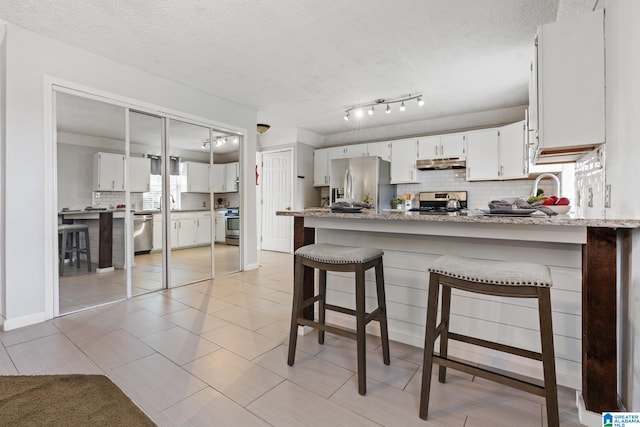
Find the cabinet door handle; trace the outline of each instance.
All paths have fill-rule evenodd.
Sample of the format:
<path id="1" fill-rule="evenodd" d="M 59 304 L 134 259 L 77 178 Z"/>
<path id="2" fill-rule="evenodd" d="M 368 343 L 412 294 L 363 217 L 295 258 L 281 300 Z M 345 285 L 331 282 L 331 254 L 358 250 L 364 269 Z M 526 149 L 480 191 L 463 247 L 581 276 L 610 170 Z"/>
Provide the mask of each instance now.
<path id="1" fill-rule="evenodd" d="M 115 181 L 112 180 L 112 183 L 111 188 L 114 189 L 115 187 Z"/>
<path id="2" fill-rule="evenodd" d="M 437 157 L 438 153 L 438 146 L 436 146 L 438 145 L 434 146 L 434 155 L 436 155 Z"/>

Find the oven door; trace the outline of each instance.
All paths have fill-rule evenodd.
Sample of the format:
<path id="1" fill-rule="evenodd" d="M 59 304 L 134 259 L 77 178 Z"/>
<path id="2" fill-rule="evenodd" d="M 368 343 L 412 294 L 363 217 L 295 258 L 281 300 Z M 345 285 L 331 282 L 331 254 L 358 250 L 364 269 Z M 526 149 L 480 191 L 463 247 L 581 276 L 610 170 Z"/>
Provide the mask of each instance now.
<path id="1" fill-rule="evenodd" d="M 229 215 L 225 217 L 225 243 L 229 245 L 239 245 L 240 231 L 240 220 L 239 216 Z"/>

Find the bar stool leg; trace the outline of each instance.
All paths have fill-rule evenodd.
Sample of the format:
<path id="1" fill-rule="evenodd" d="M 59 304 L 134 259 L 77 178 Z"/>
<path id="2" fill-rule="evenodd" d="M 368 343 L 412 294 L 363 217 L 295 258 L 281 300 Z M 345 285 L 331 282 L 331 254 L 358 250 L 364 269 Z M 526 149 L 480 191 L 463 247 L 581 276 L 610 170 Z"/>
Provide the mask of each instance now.
<path id="1" fill-rule="evenodd" d="M 358 387 L 360 395 L 366 395 L 366 345 L 365 316 L 366 312 L 365 303 L 365 276 L 362 264 L 359 264 L 355 270 L 355 279 L 356 285 L 355 289 L 356 309 L 356 330 L 357 352 Z"/>
<path id="2" fill-rule="evenodd" d="M 319 270 L 319 288 L 318 292 L 321 298 L 318 301 L 318 323 L 325 325 L 325 319 L 326 311 L 325 307 L 326 293 L 326 286 L 327 270 Z M 318 330 L 318 344 L 324 344 L 325 331 L 321 330 Z"/>
<path id="3" fill-rule="evenodd" d="M 423 419 L 427 420 L 432 372 L 433 350 L 435 341 L 439 286 L 439 275 L 432 272 L 430 276 L 428 297 L 427 310 L 427 316 L 425 330 L 425 338 L 423 362 L 423 370 L 421 391 L 419 416 Z"/>
<path id="4" fill-rule="evenodd" d="M 303 282 L 304 268 L 301 257 L 296 257 L 295 262 L 294 287 L 293 296 L 291 322 L 288 353 L 288 365 L 293 366 L 295 359 L 295 353 L 297 341 L 297 333 L 298 325 L 297 320 L 300 315 L 303 296 Z"/>
<path id="5" fill-rule="evenodd" d="M 441 320 L 443 327 L 440 334 L 440 356 L 446 358 L 448 354 L 448 336 L 450 321 L 451 290 L 451 288 L 443 283 L 442 288 Z M 441 365 L 439 367 L 439 382 L 445 383 L 446 379 L 446 367 Z"/>
<path id="6" fill-rule="evenodd" d="M 64 276 L 64 262 L 66 258 L 67 250 L 67 238 L 68 240 L 67 231 L 63 229 L 62 234 L 62 238 L 60 248 L 61 253 L 60 256 L 60 263 L 59 272 L 60 276 Z"/>
<path id="7" fill-rule="evenodd" d="M 88 272 L 91 272 L 91 263 L 90 244 L 90 240 L 89 233 L 88 229 L 84 231 L 85 235 L 85 241 L 86 257 L 88 268 Z"/>
<path id="8" fill-rule="evenodd" d="M 549 427 L 555 427 L 559 426 L 559 413 L 557 395 L 557 390 L 553 336 L 552 320 L 550 296 L 550 288 L 539 288 L 538 291 L 539 316 L 543 369 L 545 394 L 548 424 Z"/>
<path id="9" fill-rule="evenodd" d="M 382 260 L 380 259 L 379 263 L 375 267 L 377 294 L 378 306 L 381 311 L 379 317 L 379 323 L 381 332 L 381 336 L 383 356 L 384 365 L 390 365 L 390 357 L 388 335 L 387 317 L 386 300 L 384 285 L 384 277 Z"/>

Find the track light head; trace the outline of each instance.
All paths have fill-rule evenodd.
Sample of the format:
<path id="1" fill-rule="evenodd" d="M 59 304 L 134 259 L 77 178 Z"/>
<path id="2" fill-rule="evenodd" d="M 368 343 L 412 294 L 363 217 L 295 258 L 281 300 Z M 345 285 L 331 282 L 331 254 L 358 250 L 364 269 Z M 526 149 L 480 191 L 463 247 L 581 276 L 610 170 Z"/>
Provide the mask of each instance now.
<path id="1" fill-rule="evenodd" d="M 371 116 L 374 114 L 374 108 L 372 104 L 368 110 L 368 115 Z"/>
<path id="2" fill-rule="evenodd" d="M 406 108 L 404 102 L 402 102 L 399 108 L 401 112 L 402 111 L 405 111 Z"/>
<path id="3" fill-rule="evenodd" d="M 345 112 L 344 119 L 345 121 L 349 121 L 350 117 L 350 113 L 348 110 Z"/>
<path id="4" fill-rule="evenodd" d="M 424 99 L 423 101 L 422 97 L 418 97 L 417 100 L 419 106 L 422 107 L 424 104 Z"/>
<path id="5" fill-rule="evenodd" d="M 387 104 L 385 112 L 386 113 L 388 114 L 391 113 L 391 109 L 389 105 L 390 104 Z"/>

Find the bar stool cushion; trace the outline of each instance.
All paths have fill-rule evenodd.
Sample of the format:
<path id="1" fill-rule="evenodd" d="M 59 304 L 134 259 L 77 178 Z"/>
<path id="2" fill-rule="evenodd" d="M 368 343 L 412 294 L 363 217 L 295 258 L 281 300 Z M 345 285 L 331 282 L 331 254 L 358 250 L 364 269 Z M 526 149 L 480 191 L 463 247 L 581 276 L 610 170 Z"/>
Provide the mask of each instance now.
<path id="1" fill-rule="evenodd" d="M 376 248 L 352 247 L 325 243 L 319 243 L 301 247 L 295 251 L 295 255 L 318 262 L 327 263 L 342 264 L 363 263 L 382 256 L 384 251 Z"/>
<path id="2" fill-rule="evenodd" d="M 450 255 L 445 255 L 436 259 L 430 266 L 429 271 L 450 277 L 478 283 L 512 286 L 527 286 L 552 287 L 551 275 L 547 266 L 525 262 L 512 262 L 484 260 Z"/>

